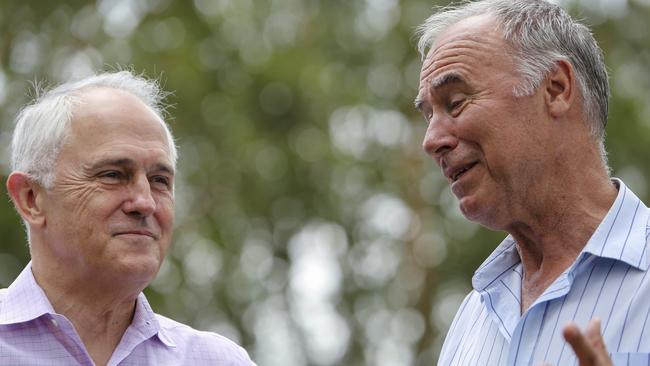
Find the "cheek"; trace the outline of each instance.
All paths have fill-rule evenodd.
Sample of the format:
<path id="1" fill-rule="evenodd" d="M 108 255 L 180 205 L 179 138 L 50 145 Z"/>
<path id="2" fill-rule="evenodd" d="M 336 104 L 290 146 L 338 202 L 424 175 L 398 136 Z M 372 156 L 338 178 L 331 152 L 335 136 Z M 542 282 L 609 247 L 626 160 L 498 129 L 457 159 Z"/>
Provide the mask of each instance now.
<path id="1" fill-rule="evenodd" d="M 96 210 L 101 208 L 103 206 L 102 201 L 110 201 L 109 196 L 102 190 L 93 184 L 88 184 L 73 183 L 69 184 L 61 184 L 58 189 L 57 193 L 61 198 L 64 203 L 64 207 L 72 216 L 81 217 L 93 216 Z"/>
<path id="2" fill-rule="evenodd" d="M 499 139 L 499 136 L 503 134 L 503 127 L 498 125 L 498 117 L 493 114 L 491 109 L 482 107 L 475 105 L 471 105 L 466 108 L 456 121 L 456 128 L 461 139 L 479 146 L 490 145 L 493 140 Z"/>
<path id="3" fill-rule="evenodd" d="M 175 206 L 174 203 L 174 199 L 166 197 L 157 201 L 157 211 L 156 216 L 163 230 L 170 231 L 173 225 L 175 217 L 174 210 Z"/>

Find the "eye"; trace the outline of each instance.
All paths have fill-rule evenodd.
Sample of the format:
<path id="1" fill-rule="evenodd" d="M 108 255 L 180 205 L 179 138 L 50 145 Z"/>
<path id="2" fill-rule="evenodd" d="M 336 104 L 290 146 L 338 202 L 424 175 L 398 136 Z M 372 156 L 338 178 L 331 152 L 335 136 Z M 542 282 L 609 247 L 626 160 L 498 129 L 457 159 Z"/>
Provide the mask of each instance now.
<path id="1" fill-rule="evenodd" d="M 97 176 L 101 179 L 107 181 L 117 181 L 123 178 L 123 173 L 119 171 L 115 170 L 106 170 L 108 171 L 103 171 L 98 174 Z"/>
<path id="2" fill-rule="evenodd" d="M 170 178 L 166 176 L 161 175 L 151 176 L 150 180 L 153 184 L 166 188 L 170 188 L 172 183 Z"/>
<path id="3" fill-rule="evenodd" d="M 450 112 L 452 112 L 454 111 L 463 104 L 464 100 L 465 99 L 455 99 L 457 100 L 452 100 L 448 105 L 447 107 Z"/>

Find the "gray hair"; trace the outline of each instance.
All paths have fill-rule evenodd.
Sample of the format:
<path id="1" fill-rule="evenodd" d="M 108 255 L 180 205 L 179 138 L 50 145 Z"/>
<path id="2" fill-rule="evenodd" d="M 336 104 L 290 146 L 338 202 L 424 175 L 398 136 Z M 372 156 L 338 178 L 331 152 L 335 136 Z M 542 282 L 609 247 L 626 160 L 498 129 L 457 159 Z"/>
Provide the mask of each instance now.
<path id="1" fill-rule="evenodd" d="M 418 50 L 423 57 L 441 33 L 458 22 L 469 17 L 487 14 L 495 18 L 506 42 L 514 49 L 513 57 L 522 79 L 513 92 L 515 96 L 531 95 L 539 86 L 544 77 L 555 70 L 557 60 L 565 60 L 571 63 L 575 70 L 582 96 L 585 113 L 590 122 L 590 130 L 598 145 L 605 167 L 607 167 L 607 159 L 604 143 L 605 130 L 608 114 L 609 89 L 608 76 L 602 51 L 588 28 L 575 20 L 560 7 L 543 0 L 482 0 L 474 2 L 465 1 L 455 6 L 442 8 L 418 27 Z"/>
<path id="2" fill-rule="evenodd" d="M 129 71 L 119 71 L 91 76 L 78 81 L 66 83 L 48 91 L 43 91 L 36 87 L 36 97 L 33 102 L 22 109 L 18 114 L 11 144 L 11 170 L 26 172 L 29 177 L 47 188 L 51 187 L 54 180 L 54 168 L 61 149 L 69 132 L 73 106 L 82 91 L 89 88 L 105 87 L 125 91 L 137 97 L 159 117 L 164 127 L 168 141 L 171 160 L 175 166 L 177 158 L 177 151 L 171 131 L 163 118 L 165 111 L 164 98 L 169 94 L 162 90 L 157 80 L 146 79 L 141 75 L 135 75 Z"/>

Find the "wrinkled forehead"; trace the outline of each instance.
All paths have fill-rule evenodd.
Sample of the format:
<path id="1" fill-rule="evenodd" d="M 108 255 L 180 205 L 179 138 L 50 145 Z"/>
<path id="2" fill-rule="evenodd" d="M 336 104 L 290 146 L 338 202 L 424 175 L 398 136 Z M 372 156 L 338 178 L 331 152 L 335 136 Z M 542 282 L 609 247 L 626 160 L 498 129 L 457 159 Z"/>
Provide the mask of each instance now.
<path id="1" fill-rule="evenodd" d="M 488 59 L 500 58 L 509 53 L 509 47 L 498 27 L 497 19 L 490 15 L 480 15 L 466 18 L 452 25 L 438 35 L 428 52 L 424 60 L 421 72 L 421 80 L 426 78 L 437 69 L 461 58 L 465 61 L 473 58 L 475 62 L 482 62 Z"/>
<path id="2" fill-rule="evenodd" d="M 504 40 L 502 34 L 498 28 L 498 20 L 492 15 L 486 14 L 467 17 L 457 22 L 453 23 L 443 30 L 437 35 L 432 43 L 427 55 L 428 58 L 439 49 L 447 44 L 467 40 L 472 40 L 478 42 L 483 42 L 492 39 Z"/>
<path id="3" fill-rule="evenodd" d="M 135 95 L 127 91 L 109 87 L 100 86 L 81 89 L 74 96 L 74 102 L 72 108 L 72 117 L 70 123 L 68 135 L 77 134 L 101 133 L 103 129 L 113 129 L 118 128 L 135 133 L 145 131 L 159 135 L 161 140 L 166 142 L 170 159 L 175 165 L 175 153 L 173 143 L 173 137 L 168 127 L 157 112 Z"/>

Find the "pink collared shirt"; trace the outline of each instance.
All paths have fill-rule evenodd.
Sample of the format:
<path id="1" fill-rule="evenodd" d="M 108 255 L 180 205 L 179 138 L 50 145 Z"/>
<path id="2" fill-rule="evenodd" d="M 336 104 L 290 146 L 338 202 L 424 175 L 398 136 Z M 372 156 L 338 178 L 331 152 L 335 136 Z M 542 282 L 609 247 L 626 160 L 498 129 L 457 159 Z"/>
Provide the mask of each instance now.
<path id="1" fill-rule="evenodd" d="M 33 277 L 30 262 L 9 288 L 0 290 L 0 365 L 78 365 L 89 366 L 94 364 L 72 324 L 67 318 L 55 312 L 45 294 Z M 250 366 L 254 365 L 245 350 L 229 340 L 215 333 L 199 331 L 153 312 L 143 293 L 137 299 L 134 317 L 109 361 L 107 365 L 203 365 Z"/>

